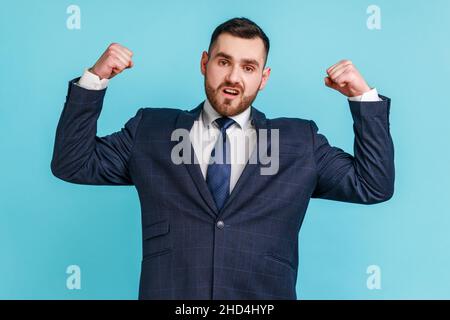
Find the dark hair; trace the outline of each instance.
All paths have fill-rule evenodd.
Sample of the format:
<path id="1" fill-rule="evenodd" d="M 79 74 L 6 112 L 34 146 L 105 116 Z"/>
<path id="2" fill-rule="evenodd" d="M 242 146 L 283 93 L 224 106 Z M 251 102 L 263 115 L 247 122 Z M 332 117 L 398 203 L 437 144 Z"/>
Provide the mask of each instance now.
<path id="1" fill-rule="evenodd" d="M 267 59 L 270 47 L 270 43 L 269 39 L 261 28 L 255 23 L 247 18 L 242 17 L 240 18 L 234 18 L 227 21 L 218 26 L 214 31 L 212 35 L 208 51 L 210 52 L 211 49 L 220 34 L 224 33 L 228 33 L 239 38 L 252 39 L 259 37 L 263 42 L 265 47 L 266 55 L 265 63 Z"/>

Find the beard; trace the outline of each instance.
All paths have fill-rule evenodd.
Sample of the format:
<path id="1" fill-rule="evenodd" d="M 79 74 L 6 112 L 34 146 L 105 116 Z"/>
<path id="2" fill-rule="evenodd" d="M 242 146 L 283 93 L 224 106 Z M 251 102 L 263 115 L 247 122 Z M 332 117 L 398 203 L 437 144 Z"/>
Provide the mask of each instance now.
<path id="1" fill-rule="evenodd" d="M 253 103 L 257 96 L 258 90 L 255 91 L 252 95 L 246 96 L 243 95 L 244 90 L 239 87 L 240 93 L 241 96 L 233 99 L 222 97 L 222 88 L 227 87 L 236 87 L 229 83 L 224 83 L 215 89 L 209 85 L 206 76 L 204 78 L 204 83 L 206 95 L 209 101 L 212 106 L 217 112 L 223 116 L 230 117 L 239 114 L 247 109 Z"/>

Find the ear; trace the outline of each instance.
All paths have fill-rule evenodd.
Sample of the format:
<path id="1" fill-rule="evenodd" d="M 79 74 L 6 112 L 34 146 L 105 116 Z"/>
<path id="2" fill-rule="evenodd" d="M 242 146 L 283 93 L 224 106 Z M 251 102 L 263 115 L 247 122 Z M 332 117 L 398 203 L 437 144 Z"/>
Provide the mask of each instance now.
<path id="1" fill-rule="evenodd" d="M 266 85 L 267 82 L 270 76 L 271 71 L 272 70 L 268 67 L 263 70 L 262 80 L 259 89 L 260 91 L 263 90 Z"/>
<path id="2" fill-rule="evenodd" d="M 207 52 L 205 51 L 203 51 L 201 59 L 201 72 L 205 77 L 206 71 L 206 66 L 209 60 L 209 57 Z"/>

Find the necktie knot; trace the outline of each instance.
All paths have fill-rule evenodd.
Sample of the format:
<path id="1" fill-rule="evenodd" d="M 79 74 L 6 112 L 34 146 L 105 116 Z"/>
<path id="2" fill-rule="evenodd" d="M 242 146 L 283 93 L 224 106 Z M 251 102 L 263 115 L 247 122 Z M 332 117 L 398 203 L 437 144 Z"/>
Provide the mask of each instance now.
<path id="1" fill-rule="evenodd" d="M 232 119 L 227 117 L 222 117 L 215 120 L 215 121 L 219 128 L 222 133 L 223 134 L 229 127 L 235 123 L 236 122 Z"/>

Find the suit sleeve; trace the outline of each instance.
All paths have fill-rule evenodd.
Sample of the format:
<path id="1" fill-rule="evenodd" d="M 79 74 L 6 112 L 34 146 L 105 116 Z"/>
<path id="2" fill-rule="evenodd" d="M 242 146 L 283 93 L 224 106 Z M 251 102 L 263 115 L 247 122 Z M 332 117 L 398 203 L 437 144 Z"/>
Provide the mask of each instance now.
<path id="1" fill-rule="evenodd" d="M 121 130 L 112 134 L 102 137 L 97 137 L 97 121 L 101 111 L 106 90 L 89 90 L 76 85 L 79 78 L 70 81 L 65 104 L 57 127 L 51 167 L 52 173 L 57 177 L 65 181 L 78 184 L 97 185 L 133 185 L 130 175 L 128 162 L 132 151 L 134 139 L 143 113 L 143 109 L 139 109 L 136 115 L 127 122 Z"/>
<path id="2" fill-rule="evenodd" d="M 313 137 L 314 153 L 317 169 L 317 184 L 312 196 L 318 198 L 364 204 L 372 204 L 386 201 L 392 197 L 394 190 L 394 150 L 389 125 L 390 99 L 380 95 L 382 102 L 349 102 L 354 124 L 353 128 L 354 134 L 354 157 L 338 148 L 330 146 L 325 136 L 319 133 L 316 124 L 312 121 L 310 122 Z"/>

